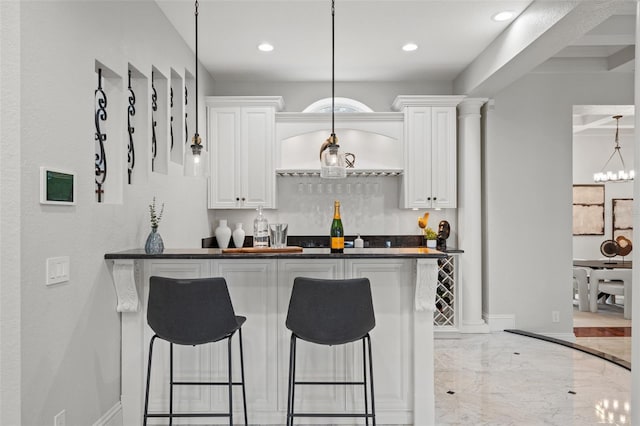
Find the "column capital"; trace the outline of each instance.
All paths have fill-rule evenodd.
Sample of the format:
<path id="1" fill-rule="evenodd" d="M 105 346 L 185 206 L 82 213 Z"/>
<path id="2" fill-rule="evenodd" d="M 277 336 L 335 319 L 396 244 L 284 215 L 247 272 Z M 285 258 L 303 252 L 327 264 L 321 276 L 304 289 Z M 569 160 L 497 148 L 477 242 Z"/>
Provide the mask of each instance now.
<path id="1" fill-rule="evenodd" d="M 466 115 L 479 115 L 481 107 L 490 99 L 487 98 L 466 98 L 457 106 L 459 118 Z"/>

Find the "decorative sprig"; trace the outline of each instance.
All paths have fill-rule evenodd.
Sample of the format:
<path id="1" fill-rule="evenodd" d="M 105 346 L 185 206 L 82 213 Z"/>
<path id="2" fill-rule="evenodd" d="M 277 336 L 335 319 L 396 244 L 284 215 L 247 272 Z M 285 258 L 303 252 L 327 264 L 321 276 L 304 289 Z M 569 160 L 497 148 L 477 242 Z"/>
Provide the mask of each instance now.
<path id="1" fill-rule="evenodd" d="M 152 202 L 149 206 L 150 214 L 150 219 L 151 227 L 153 228 L 157 228 L 161 220 L 163 214 L 164 208 L 164 203 L 162 204 L 161 209 L 159 215 L 156 214 L 156 199 L 154 196 Z"/>
<path id="2" fill-rule="evenodd" d="M 424 235 L 427 240 L 436 240 L 438 234 L 430 227 L 428 227 L 423 230 Z"/>

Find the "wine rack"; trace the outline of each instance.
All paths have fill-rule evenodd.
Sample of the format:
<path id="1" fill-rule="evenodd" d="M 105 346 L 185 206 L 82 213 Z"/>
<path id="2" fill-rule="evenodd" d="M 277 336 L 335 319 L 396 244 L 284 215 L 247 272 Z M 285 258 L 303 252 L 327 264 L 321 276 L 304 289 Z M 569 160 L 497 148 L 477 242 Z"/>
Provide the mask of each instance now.
<path id="1" fill-rule="evenodd" d="M 436 309 L 434 313 L 434 326 L 439 327 L 457 327 L 456 314 L 456 310 L 457 300 L 455 268 L 454 256 L 449 256 L 438 260 L 438 282 L 436 290 Z"/>

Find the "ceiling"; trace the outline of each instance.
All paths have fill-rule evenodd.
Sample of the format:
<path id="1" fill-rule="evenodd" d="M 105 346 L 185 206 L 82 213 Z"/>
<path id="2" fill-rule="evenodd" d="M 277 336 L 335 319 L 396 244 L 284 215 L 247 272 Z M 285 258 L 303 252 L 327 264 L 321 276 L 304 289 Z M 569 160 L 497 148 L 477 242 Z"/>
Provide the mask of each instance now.
<path id="1" fill-rule="evenodd" d="M 508 26 L 510 22 L 495 22 L 490 18 L 498 12 L 509 9 L 519 14 L 529 5 L 530 1 L 495 1 L 337 0 L 335 7 L 336 81 L 355 81 L 451 80 Z M 217 80 L 320 81 L 331 80 L 331 2 L 327 0 L 200 0 L 199 5 L 199 56 L 203 64 Z M 156 0 L 162 10 L 190 46 L 194 45 L 194 1 Z M 276 47 L 271 53 L 261 53 L 256 47 L 266 40 Z M 414 52 L 405 52 L 400 49 L 407 42 L 414 42 L 420 47 Z"/>
<path id="2" fill-rule="evenodd" d="M 535 1 L 491 0 L 337 0 L 335 7 L 335 79 L 344 82 L 413 82 L 430 81 L 451 82 L 455 94 L 489 96 L 528 72 L 590 72 L 633 73 L 635 54 L 635 0 Z M 217 82 L 230 81 L 297 82 L 329 81 L 331 77 L 331 2 L 327 0 L 199 0 L 199 59 Z M 194 0 L 154 0 L 190 47 L 194 49 Z M 587 112 L 574 111 L 574 124 L 578 132 L 591 132 L 600 128 L 615 128 L 615 122 L 608 108 L 598 111 L 592 107 Z M 492 15 L 505 10 L 514 11 L 517 17 L 503 23 L 492 20 Z M 263 41 L 275 46 L 272 52 L 261 52 L 256 48 Z M 407 42 L 417 43 L 418 50 L 406 53 L 400 48 Z M 627 109 L 624 121 L 625 128 L 630 121 Z"/>

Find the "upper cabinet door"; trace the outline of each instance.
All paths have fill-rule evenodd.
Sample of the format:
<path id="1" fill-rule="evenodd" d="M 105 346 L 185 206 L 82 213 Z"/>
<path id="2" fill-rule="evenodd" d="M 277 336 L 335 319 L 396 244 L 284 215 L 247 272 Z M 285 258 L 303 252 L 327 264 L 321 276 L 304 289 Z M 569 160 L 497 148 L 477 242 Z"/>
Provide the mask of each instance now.
<path id="1" fill-rule="evenodd" d="M 275 112 L 282 107 L 282 97 L 207 97 L 209 120 L 211 178 L 209 184 L 209 208 L 222 209 L 243 209 L 256 208 L 261 205 L 265 208 L 276 208 L 275 175 L 273 158 L 275 135 Z"/>
<path id="2" fill-rule="evenodd" d="M 459 96 L 399 96 L 394 103 L 393 108 L 404 112 L 405 173 L 403 179 L 401 208 L 457 208 L 457 162 L 456 105 L 464 98 Z"/>
<path id="3" fill-rule="evenodd" d="M 275 176 L 273 162 L 273 157 L 275 133 L 275 113 L 273 108 L 265 107 L 247 107 L 242 109 L 241 154 L 243 171 L 240 176 L 241 184 L 240 192 L 243 199 L 243 207 L 250 208 L 256 208 L 260 205 L 267 208 L 275 207 Z"/>
<path id="4" fill-rule="evenodd" d="M 209 108 L 209 143 L 210 163 L 211 167 L 209 185 L 209 208 L 229 209 L 238 207 L 239 182 L 237 177 L 240 171 L 241 161 L 239 149 L 241 137 L 241 109 L 236 107 Z"/>
<path id="5" fill-rule="evenodd" d="M 432 130 L 431 107 L 410 107 L 405 114 L 405 169 L 404 184 L 405 208 L 431 208 L 432 167 L 432 151 L 431 146 Z"/>
<path id="6" fill-rule="evenodd" d="M 456 107 L 433 107 L 431 116 L 432 124 L 431 161 L 432 169 L 431 182 L 432 208 L 455 208 L 457 204 L 457 149 L 456 126 Z"/>

